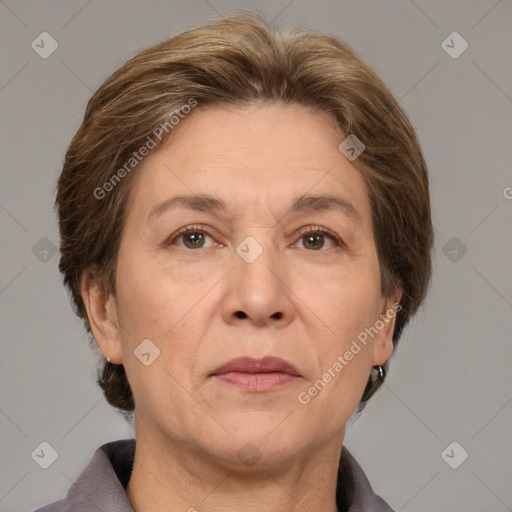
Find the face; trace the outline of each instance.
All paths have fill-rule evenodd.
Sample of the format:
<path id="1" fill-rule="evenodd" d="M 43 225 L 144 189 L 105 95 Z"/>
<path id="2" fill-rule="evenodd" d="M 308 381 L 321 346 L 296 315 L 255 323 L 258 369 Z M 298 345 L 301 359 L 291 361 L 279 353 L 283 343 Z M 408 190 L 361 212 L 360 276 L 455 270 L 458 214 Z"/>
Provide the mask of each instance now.
<path id="1" fill-rule="evenodd" d="M 298 106 L 269 105 L 238 109 L 211 107 L 195 111 L 175 127 L 167 144 L 144 161 L 135 175 L 116 266 L 116 297 L 109 297 L 105 322 L 93 321 L 93 331 L 104 355 L 125 367 L 134 396 L 137 431 L 167 443 L 177 443 L 227 463 L 239 464 L 243 457 L 261 457 L 261 462 L 271 464 L 295 454 L 313 452 L 323 446 L 342 443 L 345 424 L 359 402 L 372 365 L 382 364 L 390 356 L 393 321 L 388 313 L 382 328 L 374 329 L 381 315 L 389 311 L 394 300 L 381 297 L 379 265 L 373 234 L 369 196 L 362 175 L 337 148 L 344 137 L 327 115 Z M 379 332 L 362 341 L 370 327 Z"/>

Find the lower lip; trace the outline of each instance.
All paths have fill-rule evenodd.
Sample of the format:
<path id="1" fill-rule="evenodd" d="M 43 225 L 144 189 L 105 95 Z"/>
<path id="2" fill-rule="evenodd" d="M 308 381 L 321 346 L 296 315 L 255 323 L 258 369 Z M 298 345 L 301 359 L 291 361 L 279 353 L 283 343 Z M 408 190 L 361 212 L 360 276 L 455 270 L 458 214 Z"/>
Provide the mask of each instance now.
<path id="1" fill-rule="evenodd" d="M 274 389 L 291 382 L 298 378 L 296 376 L 281 372 L 261 373 L 233 372 L 222 373 L 214 376 L 219 379 L 230 384 L 232 384 L 250 392 L 264 392 Z"/>

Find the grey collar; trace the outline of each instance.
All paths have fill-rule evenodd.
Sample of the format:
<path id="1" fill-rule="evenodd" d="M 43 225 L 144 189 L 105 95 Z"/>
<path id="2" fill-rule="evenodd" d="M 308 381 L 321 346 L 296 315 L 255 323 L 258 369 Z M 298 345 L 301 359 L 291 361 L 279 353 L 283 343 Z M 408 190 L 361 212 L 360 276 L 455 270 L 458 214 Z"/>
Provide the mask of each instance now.
<path id="1" fill-rule="evenodd" d="M 125 439 L 107 443 L 98 448 L 90 462 L 70 488 L 65 499 L 42 508 L 35 512 L 104 512 L 134 512 L 124 490 L 130 478 L 134 460 L 135 450 L 135 439 Z M 374 493 L 369 482 L 361 468 L 347 449 L 343 446 L 338 478 L 337 499 L 339 511 L 358 512 L 394 512 L 384 500 Z M 343 504 L 349 502 L 348 508 Z"/>

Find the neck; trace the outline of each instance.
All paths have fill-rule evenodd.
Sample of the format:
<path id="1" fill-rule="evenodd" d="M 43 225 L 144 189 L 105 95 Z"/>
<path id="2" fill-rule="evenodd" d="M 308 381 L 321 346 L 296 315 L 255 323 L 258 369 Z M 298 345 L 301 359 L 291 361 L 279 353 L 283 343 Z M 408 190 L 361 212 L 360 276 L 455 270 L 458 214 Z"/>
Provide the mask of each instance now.
<path id="1" fill-rule="evenodd" d="M 299 454 L 291 459 L 256 469 L 258 464 L 251 468 L 219 463 L 219 458 L 214 458 L 178 441 L 162 440 L 152 436 L 137 435 L 134 467 L 126 491 L 127 496 L 135 512 L 163 512 L 171 509 L 192 512 L 236 511 L 243 510 L 249 512 L 304 512 L 337 512 L 336 498 L 337 473 L 343 433 L 340 437 L 325 445 L 317 447 L 309 454 Z"/>

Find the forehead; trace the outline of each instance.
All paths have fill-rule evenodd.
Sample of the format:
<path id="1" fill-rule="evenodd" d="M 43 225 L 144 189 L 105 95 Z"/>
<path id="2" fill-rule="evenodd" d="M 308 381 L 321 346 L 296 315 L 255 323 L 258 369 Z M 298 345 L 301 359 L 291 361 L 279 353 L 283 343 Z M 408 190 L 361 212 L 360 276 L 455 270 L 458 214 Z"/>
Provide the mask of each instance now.
<path id="1" fill-rule="evenodd" d="M 130 210 L 134 208 L 147 213 L 157 205 L 173 196 L 205 194 L 217 197 L 231 208 L 238 209 L 278 207 L 288 208 L 294 198 L 305 195 L 334 195 L 353 204 L 366 222 L 371 215 L 369 200 L 364 180 L 359 170 L 340 153 L 338 146 L 345 136 L 327 113 L 314 111 L 303 106 L 271 104 L 238 108 L 223 106 L 212 106 L 197 108 L 174 128 L 166 144 L 142 162 L 134 178 Z"/>

